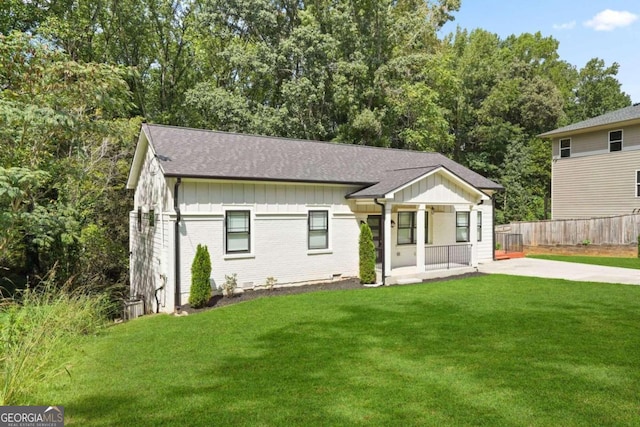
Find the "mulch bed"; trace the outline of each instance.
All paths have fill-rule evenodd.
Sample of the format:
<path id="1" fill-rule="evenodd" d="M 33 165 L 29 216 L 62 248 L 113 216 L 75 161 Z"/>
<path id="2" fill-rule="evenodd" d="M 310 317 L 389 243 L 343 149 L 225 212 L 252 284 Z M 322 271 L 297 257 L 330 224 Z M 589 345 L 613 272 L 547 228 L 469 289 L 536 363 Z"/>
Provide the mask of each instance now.
<path id="1" fill-rule="evenodd" d="M 252 290 L 246 290 L 242 293 L 229 298 L 218 295 L 213 296 L 205 307 L 197 309 L 193 308 L 188 304 L 182 306 L 181 313 L 188 314 L 193 314 L 233 304 L 260 298 L 265 298 L 322 291 L 327 291 L 357 289 L 369 289 L 361 284 L 357 278 L 351 279 L 347 279 L 322 283 L 294 286 L 278 287 L 271 290 L 264 289 Z M 484 275 L 484 273 L 469 273 L 441 278 L 429 279 L 415 285 L 434 282 L 439 282 L 457 279 Z M 391 285 L 394 286 L 407 286 L 405 285 Z"/>

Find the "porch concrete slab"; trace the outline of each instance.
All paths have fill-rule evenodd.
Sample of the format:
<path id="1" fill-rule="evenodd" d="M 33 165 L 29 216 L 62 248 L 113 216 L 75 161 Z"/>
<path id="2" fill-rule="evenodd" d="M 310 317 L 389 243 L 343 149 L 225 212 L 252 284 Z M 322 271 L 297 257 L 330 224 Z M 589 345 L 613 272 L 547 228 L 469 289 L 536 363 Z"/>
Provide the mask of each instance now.
<path id="1" fill-rule="evenodd" d="M 567 280 L 623 284 L 636 285 L 640 285 L 640 270 L 592 265 L 558 261 L 545 260 L 529 258 L 512 259 L 488 262 L 479 264 L 478 271 L 483 273 L 494 274 L 503 274 L 534 277 L 563 279 Z"/>

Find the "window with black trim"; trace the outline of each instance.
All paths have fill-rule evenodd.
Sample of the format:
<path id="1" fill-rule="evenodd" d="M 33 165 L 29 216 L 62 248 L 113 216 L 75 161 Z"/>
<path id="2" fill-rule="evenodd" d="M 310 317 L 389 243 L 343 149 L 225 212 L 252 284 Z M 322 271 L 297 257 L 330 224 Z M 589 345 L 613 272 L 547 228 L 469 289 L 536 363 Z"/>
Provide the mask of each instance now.
<path id="1" fill-rule="evenodd" d="M 477 241 L 480 242 L 482 241 L 482 211 L 478 211 L 477 214 Z"/>
<path id="2" fill-rule="evenodd" d="M 416 217 L 415 212 L 398 212 L 397 237 L 397 245 L 410 244 L 416 244 Z"/>
<path id="3" fill-rule="evenodd" d="M 470 212 L 456 212 L 456 242 L 469 242 Z"/>
<path id="4" fill-rule="evenodd" d="M 308 250 L 321 249 L 328 249 L 328 211 L 324 210 L 310 210 L 308 213 Z"/>
<path id="5" fill-rule="evenodd" d="M 155 211 L 152 209 L 149 211 L 148 218 L 149 227 L 153 228 L 154 226 L 155 228 Z"/>
<path id="6" fill-rule="evenodd" d="M 640 197 L 640 170 L 637 170 L 636 173 L 636 197 Z"/>
<path id="7" fill-rule="evenodd" d="M 570 157 L 571 153 L 571 140 L 572 139 L 569 138 L 565 139 L 560 139 L 559 143 L 560 149 L 560 157 L 562 158 L 566 158 Z"/>
<path id="8" fill-rule="evenodd" d="M 225 222 L 226 228 L 225 236 L 226 236 L 225 243 L 226 253 L 246 253 L 250 252 L 250 211 L 244 210 L 230 210 L 226 212 Z"/>
<path id="9" fill-rule="evenodd" d="M 616 131 L 610 131 L 609 134 L 609 151 L 612 152 L 616 151 L 620 151 L 622 150 L 623 138 L 623 132 L 622 130 L 618 130 Z"/>
<path id="10" fill-rule="evenodd" d="M 138 232 L 141 232 L 142 230 L 142 208 L 140 207 L 138 207 L 137 214 L 137 228 Z"/>

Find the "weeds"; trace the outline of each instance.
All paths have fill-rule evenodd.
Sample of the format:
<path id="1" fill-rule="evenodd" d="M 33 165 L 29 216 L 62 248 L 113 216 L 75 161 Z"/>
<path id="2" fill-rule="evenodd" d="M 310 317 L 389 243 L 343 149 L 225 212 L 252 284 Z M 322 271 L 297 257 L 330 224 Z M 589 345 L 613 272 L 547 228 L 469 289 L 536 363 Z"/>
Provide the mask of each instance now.
<path id="1" fill-rule="evenodd" d="M 65 358 L 70 355 L 69 346 L 74 338 L 84 335 L 95 333 L 105 325 L 110 304 L 106 295 L 93 296 L 79 290 L 71 291 L 68 286 L 60 289 L 53 286 L 53 272 L 36 287 L 17 292 L 14 299 L 3 299 L 0 305 L 0 405 L 21 404 L 38 387 L 54 376 L 67 371 Z"/>

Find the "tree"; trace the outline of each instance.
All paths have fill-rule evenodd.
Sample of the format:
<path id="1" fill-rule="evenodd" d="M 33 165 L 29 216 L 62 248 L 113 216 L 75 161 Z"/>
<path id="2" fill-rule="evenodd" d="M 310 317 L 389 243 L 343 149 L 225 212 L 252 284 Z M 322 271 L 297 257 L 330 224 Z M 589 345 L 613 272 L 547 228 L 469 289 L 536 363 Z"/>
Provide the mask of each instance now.
<path id="1" fill-rule="evenodd" d="M 375 262 L 376 260 L 376 251 L 371 230 L 367 223 L 363 222 L 360 227 L 359 248 L 359 276 L 361 284 L 371 284 L 376 282 Z"/>
<path id="2" fill-rule="evenodd" d="M 189 303 L 192 307 L 197 308 L 205 306 L 211 297 L 211 287 L 210 283 L 211 271 L 211 264 L 210 257 L 207 246 L 205 246 L 198 244 L 196 252 L 191 269 L 191 286 L 190 290 Z"/>

